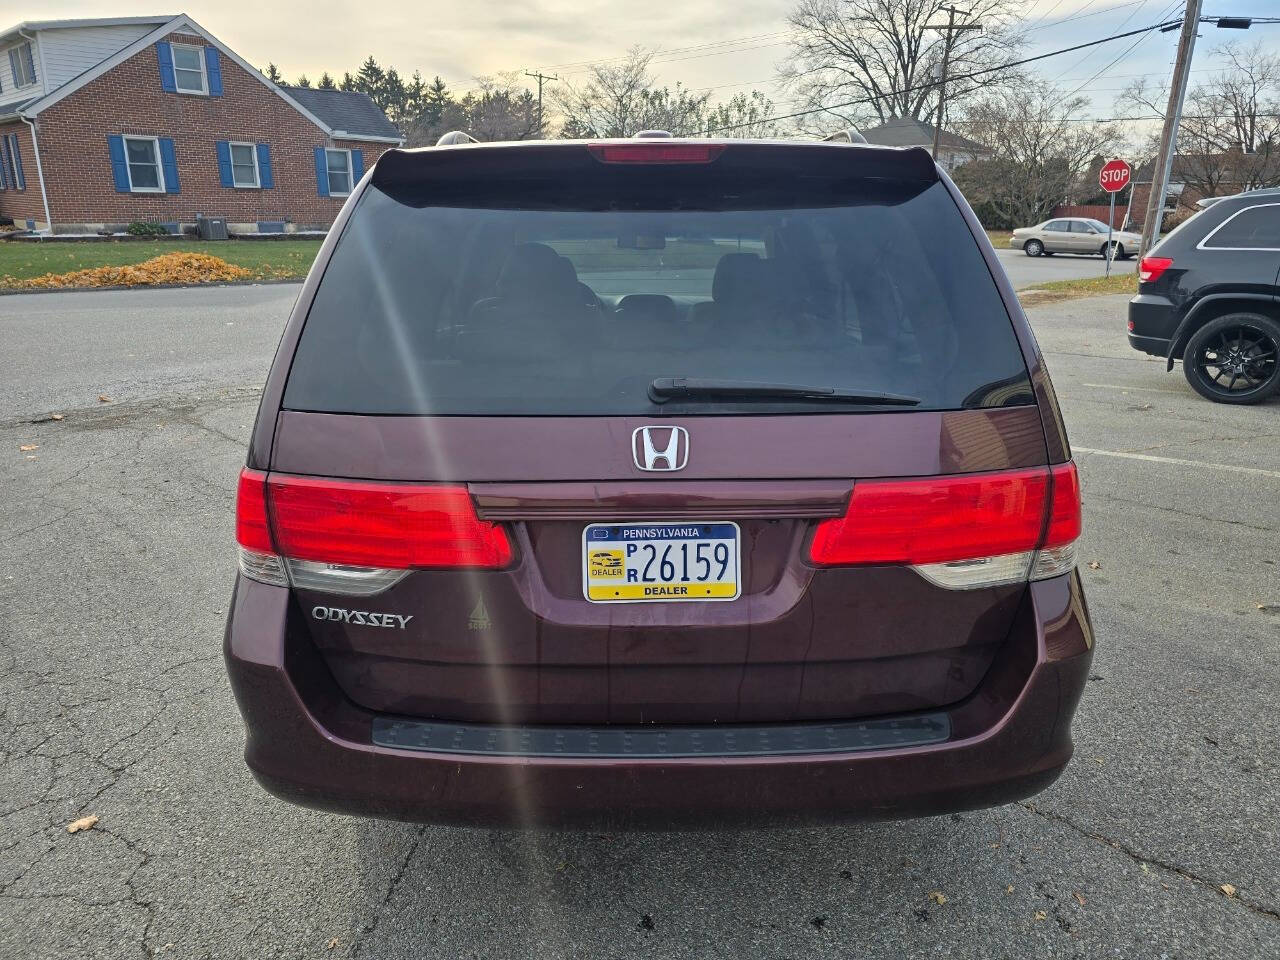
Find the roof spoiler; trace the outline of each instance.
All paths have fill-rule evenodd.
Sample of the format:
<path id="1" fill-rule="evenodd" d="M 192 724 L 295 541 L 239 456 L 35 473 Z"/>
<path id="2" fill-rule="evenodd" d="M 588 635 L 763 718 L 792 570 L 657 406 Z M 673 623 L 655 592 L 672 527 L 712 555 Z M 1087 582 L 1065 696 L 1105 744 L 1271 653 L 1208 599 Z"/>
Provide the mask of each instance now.
<path id="1" fill-rule="evenodd" d="M 564 179 L 571 184 L 575 178 L 595 176 L 602 168 L 585 141 L 518 141 L 481 144 L 464 135 L 441 145 L 466 145 L 469 149 L 395 148 L 383 153 L 374 167 L 372 183 L 379 188 L 420 187 L 429 183 L 433 191 L 446 192 L 450 184 L 471 183 L 491 179 L 510 182 L 515 178 Z M 817 140 L 765 141 L 729 141 L 716 162 L 716 169 L 730 176 L 756 175 L 767 170 L 805 171 L 817 176 L 853 176 L 891 181 L 931 183 L 940 179 L 938 168 L 926 150 L 920 147 L 900 148 L 860 145 L 858 149 L 832 149 L 841 142 L 825 143 Z M 634 145 L 635 139 L 612 141 Z"/>
<path id="2" fill-rule="evenodd" d="M 821 138 L 823 142 L 832 142 L 856 144 L 867 144 L 868 142 L 864 136 L 854 128 L 846 128 Z"/>
<path id="3" fill-rule="evenodd" d="M 479 141 L 465 132 L 460 130 L 454 130 L 446 133 L 440 136 L 435 145 L 438 146 L 449 146 L 473 143 L 478 143 Z"/>

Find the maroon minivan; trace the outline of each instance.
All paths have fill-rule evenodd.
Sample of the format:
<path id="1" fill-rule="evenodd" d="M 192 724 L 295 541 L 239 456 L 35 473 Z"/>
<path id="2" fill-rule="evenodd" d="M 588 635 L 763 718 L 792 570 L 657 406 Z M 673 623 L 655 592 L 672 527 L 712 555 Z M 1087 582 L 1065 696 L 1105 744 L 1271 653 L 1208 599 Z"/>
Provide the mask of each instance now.
<path id="1" fill-rule="evenodd" d="M 269 792 L 302 804 L 342 812 L 447 823 L 681 825 L 898 817 L 951 811 L 1024 798 L 1054 781 L 1073 753 L 1069 724 L 1088 673 L 1094 638 L 1074 561 L 1081 512 L 1077 476 L 1043 360 L 1012 290 L 969 206 L 925 151 L 830 143 L 664 139 L 447 146 L 385 153 L 349 197 L 299 295 L 267 382 L 236 504 L 239 570 L 225 636 L 225 658 L 247 730 L 246 762 Z"/>

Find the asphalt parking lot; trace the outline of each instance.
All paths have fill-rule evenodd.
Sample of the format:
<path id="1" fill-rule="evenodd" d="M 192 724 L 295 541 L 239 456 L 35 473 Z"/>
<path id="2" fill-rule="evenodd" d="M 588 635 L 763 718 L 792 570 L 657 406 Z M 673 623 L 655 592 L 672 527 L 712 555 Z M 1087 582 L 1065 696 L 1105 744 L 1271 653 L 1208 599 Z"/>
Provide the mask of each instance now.
<path id="1" fill-rule="evenodd" d="M 1122 297 L 1054 304 L 1030 312 L 1066 414 L 1084 485 L 1083 572 L 1099 642 L 1092 677 L 1076 720 L 1077 757 L 1057 784 L 1031 801 L 992 810 L 897 823 L 737 833 L 612 835 L 435 828 L 337 817 L 290 807 L 263 794 L 243 766 L 241 725 L 222 669 L 220 640 L 232 576 L 232 491 L 266 370 L 296 286 L 0 296 L 0 811 L 0 956 L 17 958 L 834 957 L 1280 957 L 1280 565 L 1280 400 L 1249 409 L 1213 405 L 1124 343 Z M 97 827 L 69 835 L 66 824 L 96 813 Z"/>

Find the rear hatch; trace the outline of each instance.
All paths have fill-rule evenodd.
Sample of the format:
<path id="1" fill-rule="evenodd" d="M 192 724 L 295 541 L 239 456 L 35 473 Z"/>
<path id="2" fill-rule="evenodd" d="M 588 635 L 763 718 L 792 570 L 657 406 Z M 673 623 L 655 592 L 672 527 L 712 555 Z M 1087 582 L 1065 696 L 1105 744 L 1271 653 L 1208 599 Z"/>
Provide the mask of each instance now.
<path id="1" fill-rule="evenodd" d="M 1053 484 L 1041 421 L 1014 328 L 975 239 L 925 153 L 846 146 L 659 142 L 446 148 L 386 155 L 358 197 L 305 318 L 275 427 L 269 474 L 248 476 L 267 490 L 272 550 L 289 558 L 296 629 L 311 639 L 352 701 L 382 713 L 480 722 L 633 723 L 773 722 L 894 714 L 952 704 L 973 692 L 1007 637 L 1029 576 L 1043 575 Z"/>

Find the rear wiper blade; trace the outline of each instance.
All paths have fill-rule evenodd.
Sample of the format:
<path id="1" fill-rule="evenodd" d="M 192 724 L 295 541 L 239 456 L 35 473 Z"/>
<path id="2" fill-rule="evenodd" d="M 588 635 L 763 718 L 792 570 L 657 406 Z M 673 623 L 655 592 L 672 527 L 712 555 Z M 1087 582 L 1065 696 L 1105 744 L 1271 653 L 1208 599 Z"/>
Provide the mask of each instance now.
<path id="1" fill-rule="evenodd" d="M 882 392 L 857 391 L 831 387 L 773 383 L 727 379 L 689 378 L 655 378 L 650 385 L 647 393 L 653 402 L 660 404 L 672 399 L 710 399 L 753 400 L 788 399 L 814 401 L 831 401 L 872 405 L 897 406 L 914 406 L 922 402 L 918 397 Z"/>

